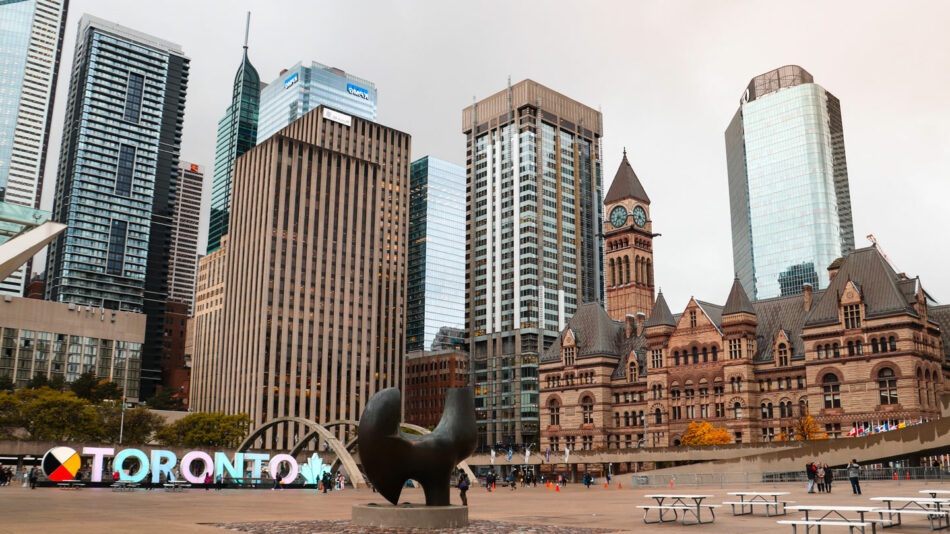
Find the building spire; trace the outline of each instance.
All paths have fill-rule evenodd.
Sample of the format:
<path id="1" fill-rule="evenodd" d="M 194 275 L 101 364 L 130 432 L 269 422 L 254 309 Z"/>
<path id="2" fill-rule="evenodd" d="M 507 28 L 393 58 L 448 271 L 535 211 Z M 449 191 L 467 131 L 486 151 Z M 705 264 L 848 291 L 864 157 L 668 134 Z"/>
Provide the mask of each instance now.
<path id="1" fill-rule="evenodd" d="M 243 47 L 245 51 L 248 49 L 249 27 L 251 14 L 248 10 L 247 14 L 245 34 L 245 38 Z"/>

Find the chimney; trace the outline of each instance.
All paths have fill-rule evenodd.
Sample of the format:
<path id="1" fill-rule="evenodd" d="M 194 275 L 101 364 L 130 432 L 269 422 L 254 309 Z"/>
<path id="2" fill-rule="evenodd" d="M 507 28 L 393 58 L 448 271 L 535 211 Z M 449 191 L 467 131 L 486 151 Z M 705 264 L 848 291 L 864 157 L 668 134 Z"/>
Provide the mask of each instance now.
<path id="1" fill-rule="evenodd" d="M 840 267 L 844 260 L 844 257 L 836 259 L 827 269 L 829 276 L 829 284 L 839 271 Z"/>
<path id="2" fill-rule="evenodd" d="M 807 313 L 810 309 L 812 304 L 813 298 L 813 286 L 809 283 L 803 284 L 804 305 L 804 309 Z"/>
<path id="3" fill-rule="evenodd" d="M 637 317 L 633 315 L 627 314 L 625 317 L 625 337 L 628 339 L 637 335 Z"/>
<path id="4" fill-rule="evenodd" d="M 638 312 L 636 315 L 636 336 L 639 337 L 642 333 L 645 327 L 646 315 L 642 312 Z"/>

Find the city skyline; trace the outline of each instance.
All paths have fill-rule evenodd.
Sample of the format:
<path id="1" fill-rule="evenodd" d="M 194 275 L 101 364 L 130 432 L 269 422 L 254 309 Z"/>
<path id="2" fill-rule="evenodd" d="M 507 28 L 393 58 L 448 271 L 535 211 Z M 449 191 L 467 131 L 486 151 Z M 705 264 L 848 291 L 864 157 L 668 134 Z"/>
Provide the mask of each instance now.
<path id="1" fill-rule="evenodd" d="M 663 238 L 657 241 L 657 283 L 675 309 L 693 294 L 698 298 L 723 301 L 726 292 L 713 281 L 732 274 L 725 154 L 721 135 L 737 105 L 736 89 L 753 76 L 788 63 L 802 65 L 842 100 L 857 247 L 867 244 L 864 236 L 872 232 L 903 271 L 919 273 L 937 299 L 950 292 L 950 281 L 940 275 L 940 265 L 950 252 L 941 249 L 928 256 L 912 252 L 920 244 L 903 238 L 914 220 L 939 229 L 939 202 L 950 190 L 939 169 L 950 157 L 946 149 L 947 128 L 938 120 L 949 105 L 938 96 L 943 72 L 932 73 L 925 65 L 943 63 L 947 53 L 925 45 L 938 35 L 937 15 L 924 20 L 899 12 L 884 14 L 877 4 L 836 4 L 823 21 L 809 21 L 808 29 L 780 42 L 755 38 L 776 13 L 752 4 L 737 4 L 729 9 L 703 9 L 700 4 L 608 6 L 580 14 L 580 35 L 595 35 L 603 41 L 595 66 L 583 80 L 558 66 L 578 58 L 573 51 L 548 58 L 530 53 L 508 57 L 505 48 L 522 44 L 518 41 L 491 49 L 472 63 L 446 61 L 465 53 L 469 45 L 451 39 L 467 24 L 477 24 L 492 11 L 490 4 L 462 22 L 448 5 L 409 3 L 399 6 L 380 5 L 360 20 L 372 29 L 382 24 L 406 24 L 406 36 L 425 26 L 424 39 L 408 38 L 395 46 L 368 35 L 356 40 L 346 29 L 299 37 L 292 48 L 276 37 L 294 29 L 278 16 L 287 9 L 255 12 L 255 28 L 250 41 L 263 80 L 268 80 L 299 58 L 310 58 L 374 80 L 382 96 L 379 120 L 414 135 L 413 159 L 426 154 L 461 163 L 465 138 L 457 134 L 458 110 L 471 103 L 472 94 L 484 99 L 510 75 L 516 80 L 531 78 L 604 111 L 604 169 L 615 169 L 625 145 L 634 170 L 649 180 L 655 219 L 663 221 Z M 216 57 L 231 57 L 243 38 L 239 30 L 250 2 L 223 13 L 217 5 L 171 5 L 167 15 L 140 12 L 119 2 L 71 1 L 64 49 L 73 50 L 78 17 L 87 12 L 181 44 L 194 59 L 181 157 L 211 166 L 216 122 L 229 97 L 234 65 L 229 60 L 215 66 Z M 409 54 L 417 65 L 437 64 L 446 69 L 434 83 L 391 57 Z M 54 108 L 50 161 L 57 158 L 64 106 Z M 848 29 L 850 39 L 836 38 L 830 28 L 843 16 L 868 33 Z M 343 21 L 358 15 L 340 6 L 323 6 L 320 13 Z M 674 20 L 692 31 L 669 33 L 650 25 L 657 20 Z M 703 212 L 704 239 L 695 239 L 695 223 L 677 214 Z M 212 39 L 193 31 L 194 26 L 213 22 L 223 30 Z M 535 4 L 521 4 L 512 15 L 549 16 L 541 12 L 532 15 Z M 790 25 L 809 12 L 802 9 L 784 14 Z M 895 42 L 876 38 L 885 27 L 890 35 L 906 35 Z M 64 54 L 61 75 L 69 76 L 71 60 Z M 693 269 L 691 258 L 704 257 L 703 269 Z M 445 44 L 434 51 L 427 45 L 441 37 Z M 895 175 L 908 185 L 890 187 Z M 172 23 L 179 20 L 182 12 L 188 13 L 188 24 Z M 48 208 L 53 199 L 47 192 L 42 205 Z M 915 98 L 893 98 L 910 90 Z M 64 103 L 62 83 L 56 99 Z"/>

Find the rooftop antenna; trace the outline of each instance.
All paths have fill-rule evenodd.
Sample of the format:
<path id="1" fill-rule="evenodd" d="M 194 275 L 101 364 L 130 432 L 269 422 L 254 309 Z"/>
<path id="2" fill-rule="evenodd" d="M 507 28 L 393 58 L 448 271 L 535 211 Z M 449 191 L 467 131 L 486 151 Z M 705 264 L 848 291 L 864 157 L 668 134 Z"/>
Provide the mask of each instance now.
<path id="1" fill-rule="evenodd" d="M 249 10 L 247 13 L 246 26 L 244 43 L 243 47 L 245 51 L 248 49 L 249 25 L 250 23 L 251 12 Z"/>

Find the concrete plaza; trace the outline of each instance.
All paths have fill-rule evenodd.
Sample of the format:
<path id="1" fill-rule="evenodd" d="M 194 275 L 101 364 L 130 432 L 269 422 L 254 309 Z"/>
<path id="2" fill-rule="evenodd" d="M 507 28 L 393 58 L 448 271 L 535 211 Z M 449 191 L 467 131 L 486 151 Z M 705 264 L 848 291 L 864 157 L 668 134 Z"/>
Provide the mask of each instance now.
<path id="1" fill-rule="evenodd" d="M 313 490 L 215 490 L 191 489 L 176 494 L 159 490 L 116 493 L 104 488 L 69 490 L 42 487 L 33 491 L 16 486 L 0 487 L 0 533 L 27 532 L 74 534 L 83 532 L 110 533 L 154 533 L 187 532 L 221 534 L 229 531 L 211 524 L 230 523 L 349 519 L 351 504 L 385 501 L 370 490 L 343 490 L 325 495 Z M 608 529 L 615 532 L 660 533 L 700 532 L 709 533 L 757 533 L 769 529 L 777 533 L 791 533 L 791 527 L 776 525 L 776 519 L 800 518 L 802 513 L 792 512 L 785 518 L 768 518 L 758 506 L 755 516 L 732 517 L 729 507 L 719 508 L 713 524 L 685 527 L 679 524 L 645 525 L 636 505 L 656 504 L 643 496 L 650 493 L 696 493 L 713 495 L 705 503 L 714 504 L 735 499 L 725 494 L 730 491 L 789 491 L 788 499 L 800 504 L 870 506 L 879 504 L 867 500 L 875 496 L 920 496 L 919 489 L 950 489 L 950 484 L 915 481 L 864 481 L 862 496 L 852 496 L 848 481 L 836 481 L 833 494 L 807 494 L 803 484 L 774 484 L 745 487 L 713 487 L 617 488 L 616 478 L 611 488 L 595 486 L 588 489 L 578 484 L 572 484 L 558 492 L 541 487 L 512 490 L 500 487 L 489 494 L 483 487 L 469 490 L 470 517 L 474 520 L 504 521 L 526 526 L 525 531 L 544 533 L 544 525 Z M 930 532 L 926 519 L 907 517 L 904 525 L 886 532 Z M 401 500 L 419 503 L 425 501 L 420 489 L 405 489 Z M 452 490 L 452 503 L 458 503 L 458 491 Z M 629 482 L 630 476 L 622 476 L 620 482 Z"/>

